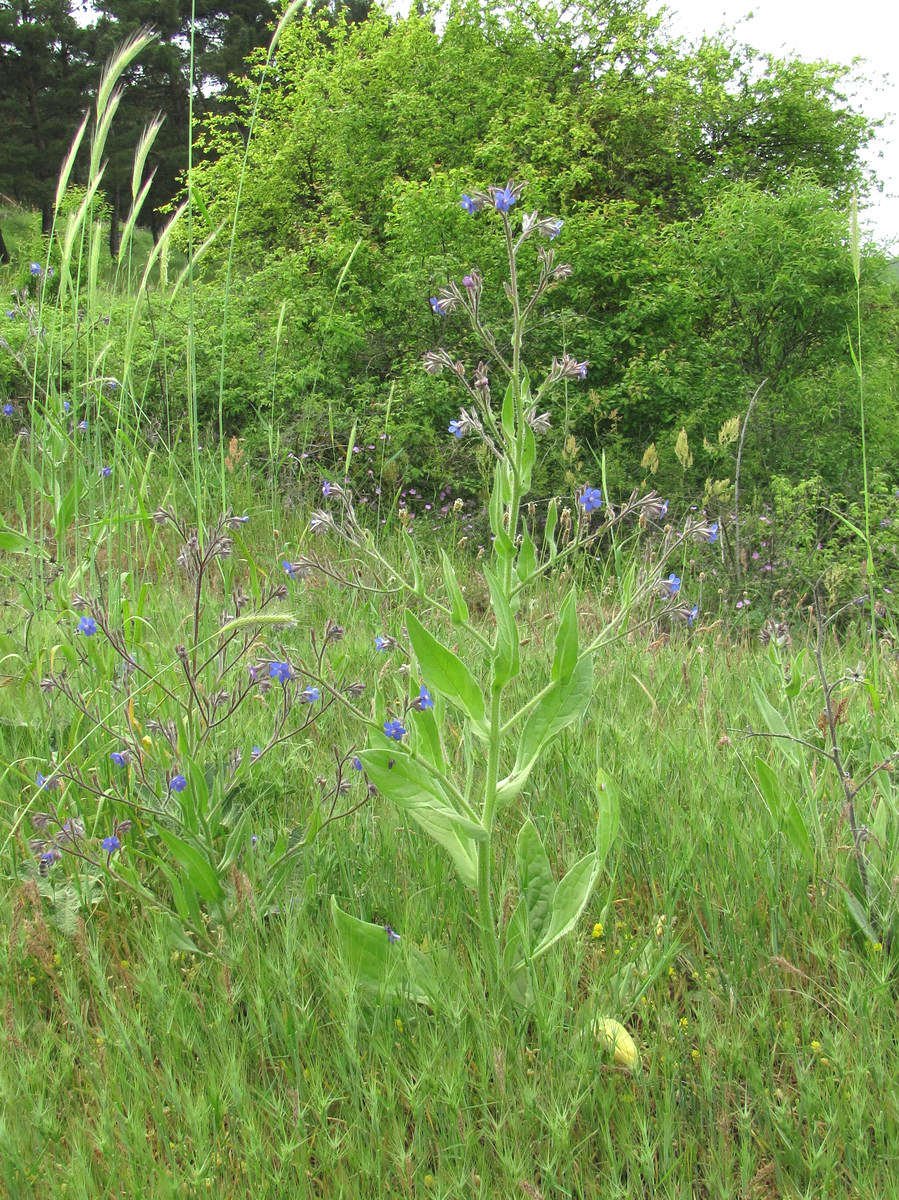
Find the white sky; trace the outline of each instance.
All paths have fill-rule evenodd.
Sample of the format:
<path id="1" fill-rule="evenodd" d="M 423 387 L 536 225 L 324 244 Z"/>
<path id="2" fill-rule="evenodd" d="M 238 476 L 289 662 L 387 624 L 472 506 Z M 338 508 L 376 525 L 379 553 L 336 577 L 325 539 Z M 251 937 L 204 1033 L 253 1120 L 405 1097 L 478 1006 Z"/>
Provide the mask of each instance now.
<path id="1" fill-rule="evenodd" d="M 785 56 L 793 52 L 806 60 L 827 60 L 846 64 L 858 57 L 866 60 L 862 71 L 871 81 L 853 95 L 854 105 L 867 115 L 876 117 L 893 114 L 869 150 L 869 158 L 884 188 L 863 215 L 863 221 L 877 240 L 886 245 L 894 242 L 893 253 L 899 252 L 899 0 L 756 0 L 666 0 L 671 32 L 694 40 L 723 26 L 736 27 L 737 39 L 761 51 Z"/>

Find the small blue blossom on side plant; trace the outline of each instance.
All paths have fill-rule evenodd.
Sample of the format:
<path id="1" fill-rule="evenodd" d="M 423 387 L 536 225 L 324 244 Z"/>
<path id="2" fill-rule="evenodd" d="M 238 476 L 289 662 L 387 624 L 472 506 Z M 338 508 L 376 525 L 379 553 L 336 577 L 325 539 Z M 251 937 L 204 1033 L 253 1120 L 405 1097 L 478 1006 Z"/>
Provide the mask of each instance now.
<path id="1" fill-rule="evenodd" d="M 187 786 L 187 779 L 181 774 L 176 774 L 171 780 L 169 784 L 169 790 L 179 793 L 184 791 Z"/>
<path id="2" fill-rule="evenodd" d="M 407 731 L 399 720 L 386 720 L 384 723 L 384 734 L 389 738 L 398 742 L 402 740 Z"/>
<path id="3" fill-rule="evenodd" d="M 84 432 L 88 431 L 88 420 L 84 419 L 78 423 L 77 427 L 79 431 Z"/>
<path id="4" fill-rule="evenodd" d="M 377 636 L 374 640 L 376 650 L 380 653 L 385 653 L 389 647 L 389 643 L 388 639 L 382 636 Z"/>
<path id="5" fill-rule="evenodd" d="M 503 213 L 508 213 L 511 208 L 516 202 L 517 199 L 511 186 L 495 190 L 494 203 L 496 210 Z"/>
<path id="6" fill-rule="evenodd" d="M 396 933 L 394 929 L 388 924 L 384 926 L 384 928 L 389 942 L 393 943 L 397 943 L 401 940 L 400 935 Z"/>
<path id="7" fill-rule="evenodd" d="M 94 618 L 87 616 L 82 616 L 79 621 L 77 630 L 87 637 L 95 635 L 97 631 L 97 625 Z"/>
<path id="8" fill-rule="evenodd" d="M 665 583 L 669 595 L 674 596 L 679 592 L 681 585 L 681 578 L 674 573 L 671 573 Z"/>
<path id="9" fill-rule="evenodd" d="M 2 411 L 4 416 L 12 416 L 14 413 L 14 405 L 8 402 L 3 405 Z"/>
<path id="10" fill-rule="evenodd" d="M 269 674 L 271 679 L 284 683 L 289 681 L 292 675 L 289 662 L 285 661 L 283 662 L 271 662 L 269 669 Z"/>
<path id="11" fill-rule="evenodd" d="M 331 495 L 332 491 L 332 485 L 329 480 L 324 480 L 322 487 L 322 495 L 326 497 Z"/>
<path id="12" fill-rule="evenodd" d="M 63 404 L 64 411 L 67 413 L 70 412 L 71 406 L 70 401 L 64 399 Z"/>
<path id="13" fill-rule="evenodd" d="M 251 750 L 251 761 L 255 762 L 261 755 L 263 750 L 258 746 L 253 746 Z"/>
<path id="14" fill-rule="evenodd" d="M 32 276 L 38 276 L 42 274 L 42 267 L 40 263 L 34 261 L 30 263 L 30 272 Z"/>
<path id="15" fill-rule="evenodd" d="M 296 580 L 295 569 L 295 564 L 294 564 L 287 560 L 282 560 L 282 566 L 289 579 Z"/>
<path id="16" fill-rule="evenodd" d="M 464 425 L 462 421 L 457 419 L 449 421 L 448 430 L 449 433 L 458 439 L 462 438 L 464 431 Z"/>
<path id="17" fill-rule="evenodd" d="M 669 508 L 669 500 L 667 499 L 662 502 L 658 514 L 658 519 L 660 519 L 666 515 L 667 515 Z"/>
<path id="18" fill-rule="evenodd" d="M 53 775 L 46 777 L 39 771 L 36 776 L 36 782 L 39 790 L 56 790 L 60 785 L 60 780 L 58 776 Z"/>
<path id="19" fill-rule="evenodd" d="M 352 759 L 352 764 L 353 768 L 357 771 L 363 771 L 363 765 L 358 756 L 357 756 Z"/>
<path id="20" fill-rule="evenodd" d="M 108 478 L 112 475 L 112 470 L 111 466 L 105 465 L 100 470 L 100 475 L 104 478 Z"/>
<path id="21" fill-rule="evenodd" d="M 557 219 L 547 226 L 549 239 L 554 240 L 561 232 L 563 225 L 563 219 Z"/>
<path id="22" fill-rule="evenodd" d="M 446 311 L 441 301 L 435 295 L 430 298 L 430 305 L 435 314 L 442 316 L 446 316 Z"/>
<path id="23" fill-rule="evenodd" d="M 120 839 L 115 835 L 111 835 L 102 840 L 102 847 L 109 855 L 120 849 L 121 845 Z"/>
<path id="24" fill-rule="evenodd" d="M 708 543 L 717 543 L 719 531 L 719 523 L 715 522 L 710 526 L 708 536 Z"/>
<path id="25" fill-rule="evenodd" d="M 587 487 L 582 494 L 578 497 L 578 501 L 582 506 L 585 512 L 589 514 L 601 508 L 603 502 L 601 489 L 592 487 Z"/>
<path id="26" fill-rule="evenodd" d="M 421 685 L 419 697 L 413 702 L 413 706 L 420 711 L 433 708 L 434 706 L 434 701 L 426 686 Z"/>
<path id="27" fill-rule="evenodd" d="M 694 605 L 688 612 L 687 617 L 688 625 L 692 626 L 699 613 L 699 609 L 698 605 Z"/>
<path id="28" fill-rule="evenodd" d="M 311 704 L 317 702 L 320 698 L 320 691 L 317 687 L 309 686 L 304 689 L 300 694 L 299 698 L 302 702 Z"/>
<path id="29" fill-rule="evenodd" d="M 472 197 L 467 194 L 463 194 L 461 200 L 461 205 L 470 215 L 474 215 L 479 211 L 482 206 L 482 202 Z"/>
<path id="30" fill-rule="evenodd" d="M 126 751 L 124 752 L 113 752 L 110 754 L 110 758 L 114 765 L 121 767 L 127 766 L 130 760 L 130 754 Z"/>

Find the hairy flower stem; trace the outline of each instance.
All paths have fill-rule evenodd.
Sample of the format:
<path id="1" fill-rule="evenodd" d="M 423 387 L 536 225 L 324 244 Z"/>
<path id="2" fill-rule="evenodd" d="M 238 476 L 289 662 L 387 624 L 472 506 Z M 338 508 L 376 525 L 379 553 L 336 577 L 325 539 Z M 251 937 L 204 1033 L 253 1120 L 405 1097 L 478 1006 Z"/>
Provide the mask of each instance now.
<path id="1" fill-rule="evenodd" d="M 498 979 L 500 964 L 500 948 L 493 909 L 492 886 L 492 833 L 496 807 L 500 744 L 502 733 L 501 709 L 502 687 L 494 687 L 491 696 L 490 725 L 490 744 L 482 821 L 488 837 L 478 844 L 478 889 L 481 931 L 490 982 L 494 983 Z"/>

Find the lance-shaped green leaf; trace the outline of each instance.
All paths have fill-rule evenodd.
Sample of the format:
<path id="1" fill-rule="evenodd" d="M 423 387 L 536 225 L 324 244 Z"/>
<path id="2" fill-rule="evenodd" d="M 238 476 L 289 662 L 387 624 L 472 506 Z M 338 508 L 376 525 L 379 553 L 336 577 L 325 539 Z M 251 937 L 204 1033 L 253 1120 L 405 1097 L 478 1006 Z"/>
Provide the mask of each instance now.
<path id="1" fill-rule="evenodd" d="M 596 843 L 597 858 L 601 869 L 618 832 L 620 813 L 619 788 L 616 782 L 599 767 L 596 778 L 598 811 Z"/>
<path id="2" fill-rule="evenodd" d="M 766 761 L 756 756 L 754 762 L 756 774 L 761 792 L 776 823 L 784 832 L 790 842 L 803 858 L 809 867 L 814 868 L 815 854 L 805 821 L 794 797 L 785 795 L 783 787 L 777 774 Z"/>
<path id="3" fill-rule="evenodd" d="M 453 565 L 445 551 L 441 548 L 440 552 L 444 581 L 448 597 L 450 601 L 452 610 L 452 619 L 454 624 L 461 625 L 466 624 L 469 619 L 469 610 L 456 576 Z"/>
<path id="4" fill-rule="evenodd" d="M 553 899 L 556 887 L 548 857 L 535 825 L 529 818 L 521 828 L 517 841 L 516 854 L 519 884 L 526 915 L 525 926 L 528 932 L 528 941 L 531 948 L 540 944 L 547 932 L 551 919 Z"/>
<path id="5" fill-rule="evenodd" d="M 523 424 L 523 429 L 521 435 L 523 442 L 520 468 L 521 472 L 521 483 L 522 489 L 525 494 L 530 490 L 531 485 L 533 468 L 536 461 L 536 440 L 534 432 L 530 424 L 525 420 Z"/>
<path id="6" fill-rule="evenodd" d="M 533 957 L 538 958 L 571 931 L 584 911 L 593 889 L 600 870 L 599 860 L 595 851 L 574 864 L 560 881 L 555 890 L 548 927 L 542 939 L 535 949 Z"/>
<path id="7" fill-rule="evenodd" d="M 420 1003 L 427 1003 L 429 998 L 425 992 L 417 988 L 410 975 L 399 941 L 393 941 L 385 927 L 361 920 L 343 911 L 332 895 L 331 911 L 343 960 L 358 985 L 373 990 L 381 996 L 406 996 Z"/>
<path id="8" fill-rule="evenodd" d="M 156 829 L 160 837 L 185 873 L 187 879 L 199 895 L 210 904 L 220 901 L 224 895 L 223 888 L 214 868 L 197 849 L 168 830 L 161 826 Z"/>
<path id="9" fill-rule="evenodd" d="M 579 662 L 567 683 L 554 683 L 529 714 L 521 735 L 515 764 L 511 773 L 499 783 L 497 790 L 498 801 L 504 804 L 520 793 L 542 752 L 561 731 L 578 720 L 586 710 L 593 692 L 593 660 L 591 655 L 586 655 Z"/>
<path id="10" fill-rule="evenodd" d="M 497 633 L 494 657 L 494 668 L 493 687 L 501 688 L 520 671 L 518 628 L 507 597 L 499 580 L 491 570 L 485 567 L 484 574 L 490 592 L 492 605 L 497 624 Z"/>
<path id="11" fill-rule="evenodd" d="M 776 735 L 774 740 L 778 748 L 783 754 L 794 766 L 798 766 L 799 760 L 792 741 L 792 735 L 783 717 L 774 706 L 770 703 L 758 684 L 754 683 L 753 688 L 757 704 L 770 732 Z"/>
<path id="12" fill-rule="evenodd" d="M 489 500 L 488 511 L 491 529 L 495 539 L 494 548 L 501 561 L 507 557 L 514 556 L 515 548 L 505 524 L 506 506 L 510 502 L 512 489 L 506 464 L 500 461 L 495 469 L 494 486 Z"/>
<path id="13" fill-rule="evenodd" d="M 368 777 L 381 794 L 396 804 L 449 853 L 464 884 L 470 887 L 477 886 L 477 855 L 475 843 L 486 839 L 487 833 L 483 826 L 458 812 L 437 780 L 425 767 L 404 753 L 385 750 L 365 750 L 358 754 Z"/>
<path id="14" fill-rule="evenodd" d="M 544 529 L 544 546 L 550 562 L 557 556 L 558 551 L 554 535 L 558 520 L 558 505 L 556 499 L 552 498 L 548 504 L 546 521 Z"/>
<path id="15" fill-rule="evenodd" d="M 524 525 L 521 537 L 521 542 L 516 563 L 516 574 L 520 583 L 527 581 L 537 569 L 536 548 L 528 527 Z M 517 596 L 513 602 L 513 608 L 518 598 Z"/>
<path id="16" fill-rule="evenodd" d="M 415 543 L 408 531 L 404 529 L 401 534 L 405 552 L 408 556 L 413 572 L 413 589 L 416 595 L 424 595 L 425 590 L 423 576 Z"/>
<path id="17" fill-rule="evenodd" d="M 576 589 L 572 588 L 560 609 L 555 642 L 554 658 L 551 675 L 553 680 L 566 684 L 573 673 L 577 663 L 579 651 L 579 641 L 576 606 L 577 596 Z"/>
<path id="18" fill-rule="evenodd" d="M 480 688 L 468 668 L 457 655 L 447 648 L 428 632 L 414 614 L 407 609 L 405 616 L 405 623 L 422 675 L 429 687 L 434 689 L 459 708 L 471 719 L 478 732 L 485 737 L 485 702 Z"/>

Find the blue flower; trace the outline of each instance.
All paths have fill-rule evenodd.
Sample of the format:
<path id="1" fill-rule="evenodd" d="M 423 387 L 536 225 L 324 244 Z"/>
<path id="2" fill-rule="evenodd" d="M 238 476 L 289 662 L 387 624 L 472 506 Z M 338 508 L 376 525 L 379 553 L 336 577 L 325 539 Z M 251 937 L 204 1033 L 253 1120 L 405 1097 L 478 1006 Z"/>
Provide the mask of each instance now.
<path id="1" fill-rule="evenodd" d="M 480 210 L 483 202 L 463 193 L 461 200 L 461 205 L 470 215 L 474 215 Z"/>
<path id="2" fill-rule="evenodd" d="M 694 605 L 688 612 L 687 617 L 688 625 L 692 626 L 699 613 L 699 609 L 698 605 Z"/>
<path id="3" fill-rule="evenodd" d="M 253 833 L 250 840 L 251 842 L 251 847 L 255 848 L 258 843 L 258 834 Z"/>
<path id="4" fill-rule="evenodd" d="M 511 186 L 500 189 L 497 189 L 494 196 L 494 204 L 496 209 L 502 213 L 508 213 L 511 207 L 515 204 L 517 199 Z"/>
<path id="5" fill-rule="evenodd" d="M 250 518 L 249 513 L 241 516 L 233 516 L 230 523 L 243 525 L 249 522 Z"/>
<path id="6" fill-rule="evenodd" d="M 100 475 L 104 478 L 108 478 L 112 475 L 112 470 L 111 466 L 105 465 L 100 470 Z"/>
<path id="7" fill-rule="evenodd" d="M 56 790 L 60 785 L 60 780 L 58 776 L 53 775 L 46 777 L 41 773 L 37 771 L 36 780 L 37 785 L 40 790 Z"/>
<path id="8" fill-rule="evenodd" d="M 400 935 L 397 934 L 389 924 L 384 926 L 384 928 L 389 942 L 393 943 L 397 943 L 401 940 Z"/>
<path id="9" fill-rule="evenodd" d="M 88 420 L 84 419 L 78 423 L 77 427 L 79 431 L 84 432 L 88 431 Z"/>
<path id="10" fill-rule="evenodd" d="M 710 526 L 708 536 L 708 543 L 717 543 L 719 531 L 719 523 L 715 522 Z"/>
<path id="11" fill-rule="evenodd" d="M 578 502 L 583 506 L 585 513 L 589 514 L 601 508 L 603 502 L 601 489 L 588 486 L 578 498 Z"/>
<path id="12" fill-rule="evenodd" d="M 550 240 L 554 240 L 561 232 L 564 223 L 562 219 L 557 219 L 548 226 Z"/>
<path id="13" fill-rule="evenodd" d="M 448 432 L 458 439 L 462 438 L 464 431 L 464 424 L 461 420 L 456 419 L 449 421 Z"/>
<path id="14" fill-rule="evenodd" d="M 79 621 L 77 630 L 86 636 L 92 636 L 96 634 L 97 630 L 97 625 L 94 618 L 87 616 L 82 616 Z"/>
<path id="15" fill-rule="evenodd" d="M 426 686 L 422 685 L 420 689 L 420 695 L 414 703 L 415 707 L 421 711 L 426 709 L 430 709 L 434 707 L 434 701 Z"/>
<path id="16" fill-rule="evenodd" d="M 384 734 L 389 738 L 398 742 L 402 740 L 407 731 L 399 720 L 386 720 L 384 723 Z"/>
<path id="17" fill-rule="evenodd" d="M 258 746 L 253 746 L 251 750 L 251 761 L 255 761 L 261 756 L 262 752 L 261 748 Z"/>
<path id="18" fill-rule="evenodd" d="M 294 564 L 287 560 L 282 560 L 282 566 L 289 579 L 296 580 L 295 569 L 295 564 Z"/>
<path id="19" fill-rule="evenodd" d="M 352 759 L 352 764 L 353 768 L 357 771 L 363 771 L 363 766 L 362 762 L 358 756 L 357 756 Z"/>
<path id="20" fill-rule="evenodd" d="M 34 261 L 30 263 L 30 272 L 32 276 L 37 276 L 42 274 L 42 267 L 40 263 Z"/>
<path id="21" fill-rule="evenodd" d="M 12 416 L 14 413 L 14 405 L 8 402 L 3 405 L 2 411 L 4 416 Z"/>
<path id="22" fill-rule="evenodd" d="M 667 499 L 662 502 L 658 514 L 658 518 L 660 519 L 665 516 L 668 512 L 669 508 L 669 500 Z"/>
<path id="23" fill-rule="evenodd" d="M 430 299 L 430 304 L 435 314 L 442 316 L 446 316 L 446 311 L 443 304 L 438 297 L 432 296 Z"/>
<path id="24" fill-rule="evenodd" d="M 102 840 L 102 847 L 109 855 L 120 849 L 121 845 L 120 839 L 115 835 L 111 835 Z"/>
<path id="25" fill-rule="evenodd" d="M 320 691 L 317 687 L 309 686 L 304 689 L 300 694 L 299 699 L 305 703 L 316 703 L 320 698 Z"/>
<path id="26" fill-rule="evenodd" d="M 273 662 L 270 664 L 269 671 L 270 678 L 285 683 L 291 678 L 291 669 L 288 661 L 282 662 Z"/>
<path id="27" fill-rule="evenodd" d="M 63 404 L 64 411 L 67 413 L 70 412 L 71 406 L 70 401 L 64 399 Z"/>
<path id="28" fill-rule="evenodd" d="M 130 760 L 130 755 L 127 750 L 124 752 L 113 752 L 110 754 L 110 758 L 114 765 L 121 767 L 127 766 Z"/>
<path id="29" fill-rule="evenodd" d="M 332 491 L 332 486 L 329 480 L 324 480 L 322 487 L 322 494 L 326 497 L 330 495 Z"/>
<path id="30" fill-rule="evenodd" d="M 184 791 L 187 786 L 187 779 L 181 774 L 176 774 L 171 780 L 169 784 L 169 790 L 179 793 Z"/>
<path id="31" fill-rule="evenodd" d="M 376 650 L 380 653 L 385 653 L 389 647 L 389 643 L 388 639 L 382 636 L 377 636 L 374 640 Z"/>
<path id="32" fill-rule="evenodd" d="M 669 595 L 674 596 L 679 592 L 681 585 L 681 578 L 672 572 L 665 582 Z"/>
<path id="33" fill-rule="evenodd" d="M 6 314 L 7 318 L 11 319 L 15 319 L 16 315 L 17 315 L 16 310 L 6 310 Z"/>

